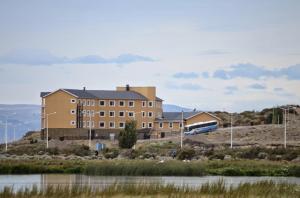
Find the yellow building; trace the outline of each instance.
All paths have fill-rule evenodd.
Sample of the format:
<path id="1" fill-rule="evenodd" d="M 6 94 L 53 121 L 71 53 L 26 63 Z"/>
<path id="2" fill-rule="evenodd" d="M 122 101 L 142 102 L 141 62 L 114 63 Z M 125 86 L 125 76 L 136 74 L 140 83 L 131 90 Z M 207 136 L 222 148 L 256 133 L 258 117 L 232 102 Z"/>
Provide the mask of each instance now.
<path id="1" fill-rule="evenodd" d="M 101 138 L 107 137 L 113 133 L 117 133 L 125 127 L 126 120 L 137 120 L 137 129 L 155 137 L 163 137 L 171 132 L 180 132 L 180 121 L 177 112 L 169 112 L 163 113 L 162 106 L 163 100 L 156 96 L 156 87 L 131 87 L 128 85 L 124 87 L 117 87 L 116 90 L 106 90 L 70 89 L 61 89 L 51 92 L 41 92 L 42 104 L 42 112 L 41 123 L 42 129 L 49 128 L 49 138 L 75 139 L 78 138 L 86 138 L 89 136 L 88 129 L 92 128 L 92 138 Z M 196 122 L 215 119 L 215 117 L 207 113 L 193 112 L 186 112 L 184 115 L 184 123 L 188 124 L 192 122 Z"/>

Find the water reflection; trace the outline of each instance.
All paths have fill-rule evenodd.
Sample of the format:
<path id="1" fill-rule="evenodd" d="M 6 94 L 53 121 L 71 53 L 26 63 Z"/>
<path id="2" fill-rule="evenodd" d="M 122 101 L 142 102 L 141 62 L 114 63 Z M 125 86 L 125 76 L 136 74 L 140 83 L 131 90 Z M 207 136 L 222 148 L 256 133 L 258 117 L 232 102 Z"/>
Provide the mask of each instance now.
<path id="1" fill-rule="evenodd" d="M 300 185 L 300 178 L 292 177 L 228 177 L 216 176 L 194 177 L 143 177 L 121 176 L 92 176 L 69 174 L 44 174 L 42 175 L 38 174 L 36 175 L 0 175 L 0 187 L 1 191 L 5 186 L 12 186 L 16 190 L 27 187 L 30 188 L 34 185 L 38 187 L 38 189 L 45 188 L 49 185 L 58 185 L 62 186 L 66 185 L 70 186 L 79 185 L 88 185 L 92 187 L 97 187 L 104 188 L 114 183 L 125 184 L 173 184 L 177 186 L 182 186 L 186 185 L 192 187 L 196 187 L 208 182 L 213 183 L 223 179 L 227 187 L 231 185 L 236 186 L 241 183 L 254 183 L 260 181 L 270 180 L 279 183 L 285 182 L 292 183 Z"/>

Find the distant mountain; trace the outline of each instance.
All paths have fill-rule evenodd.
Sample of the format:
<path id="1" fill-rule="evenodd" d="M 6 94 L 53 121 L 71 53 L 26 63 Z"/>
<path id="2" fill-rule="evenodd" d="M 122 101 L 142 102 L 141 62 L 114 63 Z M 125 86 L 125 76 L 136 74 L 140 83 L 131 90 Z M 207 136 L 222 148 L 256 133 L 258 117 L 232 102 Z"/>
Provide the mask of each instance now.
<path id="1" fill-rule="evenodd" d="M 21 138 L 27 131 L 34 130 L 39 130 L 40 128 L 40 105 L 32 105 L 20 104 L 12 105 L 0 104 L 0 142 L 4 142 L 4 135 L 6 119 L 7 117 L 8 129 L 8 141 L 12 141 L 13 139 L 13 133 L 15 127 L 15 133 L 16 139 Z"/>
<path id="2" fill-rule="evenodd" d="M 0 104 L 0 142 L 4 142 L 4 134 L 6 118 L 7 115 L 8 127 L 8 140 L 11 141 L 13 140 L 13 132 L 15 127 L 16 135 L 16 139 L 20 138 L 27 132 L 31 130 L 40 130 L 41 125 L 40 120 L 40 114 L 41 112 L 40 105 L 36 105 L 18 104 L 12 105 Z M 190 109 L 170 104 L 164 104 L 163 107 L 163 111 L 168 112 L 177 112 L 186 111 L 190 111 L 193 109 Z"/>
<path id="3" fill-rule="evenodd" d="M 194 109 L 191 109 L 175 105 L 169 104 L 163 104 L 163 111 L 166 112 L 181 112 L 182 110 L 186 112 L 188 111 L 192 111 Z"/>

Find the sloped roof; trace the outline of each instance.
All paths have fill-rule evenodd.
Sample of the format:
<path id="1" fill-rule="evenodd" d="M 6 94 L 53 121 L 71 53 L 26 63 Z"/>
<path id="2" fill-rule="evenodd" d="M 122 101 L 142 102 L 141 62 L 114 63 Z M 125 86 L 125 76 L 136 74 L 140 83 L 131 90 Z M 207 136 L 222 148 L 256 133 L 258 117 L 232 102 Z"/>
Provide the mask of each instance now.
<path id="1" fill-rule="evenodd" d="M 161 119 L 157 119 L 157 120 L 166 121 L 174 121 L 178 120 L 177 121 L 182 119 L 182 112 L 163 112 L 162 118 Z M 201 112 L 183 112 L 183 119 L 187 119 L 188 118 L 196 115 L 200 113 Z"/>
<path id="2" fill-rule="evenodd" d="M 182 119 L 182 112 L 163 112 L 162 118 L 159 118 L 155 120 L 157 121 L 181 121 Z M 183 112 L 183 119 L 185 120 L 190 118 L 199 114 L 205 113 L 211 115 L 211 116 L 216 118 L 216 119 L 220 120 L 221 119 L 209 113 L 205 112 L 195 111 L 191 111 L 193 112 Z"/>
<path id="3" fill-rule="evenodd" d="M 60 89 L 67 92 L 78 97 L 78 98 L 95 99 L 122 99 L 127 100 L 125 99 L 131 100 L 129 99 L 140 100 L 147 100 L 147 98 L 141 94 L 134 91 L 124 91 L 104 90 L 88 90 L 70 89 Z M 40 96 L 43 97 L 44 97 L 54 92 L 41 92 Z"/>

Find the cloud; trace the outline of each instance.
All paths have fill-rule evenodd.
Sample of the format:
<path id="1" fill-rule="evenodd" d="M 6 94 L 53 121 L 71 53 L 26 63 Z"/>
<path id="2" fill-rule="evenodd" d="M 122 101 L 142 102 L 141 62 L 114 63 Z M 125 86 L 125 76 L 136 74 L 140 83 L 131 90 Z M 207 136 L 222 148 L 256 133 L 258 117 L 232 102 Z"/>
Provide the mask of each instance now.
<path id="1" fill-rule="evenodd" d="M 274 88 L 273 91 L 278 92 L 283 92 L 285 90 L 282 88 Z"/>
<path id="2" fill-rule="evenodd" d="M 217 49 L 214 49 L 210 50 L 205 50 L 199 53 L 199 55 L 218 55 L 229 54 L 229 52 Z"/>
<path id="3" fill-rule="evenodd" d="M 285 77 L 290 80 L 300 80 L 300 64 L 290 66 L 285 68 L 274 70 L 267 69 L 261 66 L 259 66 L 247 63 L 248 64 L 242 64 L 234 65 L 230 66 L 230 68 L 226 70 L 223 69 L 215 71 L 212 76 L 215 78 L 218 78 L 226 80 L 240 77 L 242 78 L 259 79 L 265 77 Z"/>
<path id="4" fill-rule="evenodd" d="M 185 73 L 183 72 L 178 72 L 180 73 L 176 73 L 172 76 L 175 78 L 179 78 L 188 79 L 198 78 L 200 76 L 196 73 L 192 72 Z"/>
<path id="5" fill-rule="evenodd" d="M 226 88 L 225 86 L 225 90 L 224 94 L 229 95 L 231 95 L 238 91 L 238 87 L 236 86 L 227 86 Z"/>
<path id="6" fill-rule="evenodd" d="M 0 64 L 12 64 L 35 65 L 45 65 L 62 64 L 66 64 L 70 63 L 75 64 L 114 64 L 112 63 L 119 64 L 127 64 L 135 62 L 151 62 L 155 60 L 149 57 L 132 54 L 122 54 L 116 57 L 112 58 L 105 58 L 98 55 L 89 55 L 72 58 L 55 56 L 47 50 L 35 49 L 21 49 L 9 52 L 7 55 L 0 56 Z"/>
<path id="7" fill-rule="evenodd" d="M 258 90 L 262 90 L 266 89 L 266 86 L 256 83 L 257 84 L 253 84 L 249 86 L 249 88 Z"/>
<path id="8" fill-rule="evenodd" d="M 199 85 L 191 83 L 186 83 L 178 85 L 179 84 L 172 83 L 168 83 L 167 86 L 167 88 L 171 89 L 182 90 L 188 90 L 193 91 L 202 90 L 203 88 Z"/>
<path id="9" fill-rule="evenodd" d="M 202 75 L 203 78 L 209 78 L 210 76 L 208 72 L 203 72 Z"/>

